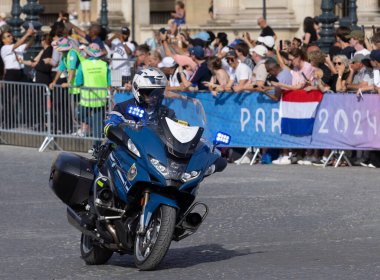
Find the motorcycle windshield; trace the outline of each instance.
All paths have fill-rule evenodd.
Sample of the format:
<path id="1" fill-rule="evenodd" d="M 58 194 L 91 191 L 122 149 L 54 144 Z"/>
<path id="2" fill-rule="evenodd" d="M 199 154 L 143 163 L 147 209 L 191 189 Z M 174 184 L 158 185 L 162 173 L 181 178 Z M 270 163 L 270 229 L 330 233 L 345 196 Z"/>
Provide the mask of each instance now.
<path id="1" fill-rule="evenodd" d="M 204 109 L 201 103 L 198 99 L 171 92 L 166 94 L 161 103 L 158 103 L 154 109 L 151 107 L 146 111 L 145 116 L 139 123 L 140 125 L 148 127 L 155 131 L 167 148 L 167 151 L 174 156 L 178 158 L 185 158 L 191 156 L 195 150 L 200 140 L 207 143 L 206 139 L 210 139 L 210 134 L 207 125 L 207 121 Z"/>

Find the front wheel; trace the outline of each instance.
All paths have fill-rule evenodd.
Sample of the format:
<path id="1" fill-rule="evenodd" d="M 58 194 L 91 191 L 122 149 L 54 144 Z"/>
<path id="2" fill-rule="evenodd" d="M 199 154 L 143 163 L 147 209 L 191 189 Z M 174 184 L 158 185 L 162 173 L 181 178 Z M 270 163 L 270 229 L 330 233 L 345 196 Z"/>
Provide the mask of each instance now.
<path id="1" fill-rule="evenodd" d="M 176 209 L 162 204 L 153 214 L 147 228 L 145 236 L 137 234 L 135 241 L 134 256 L 136 267 L 142 270 L 152 270 L 157 267 L 164 257 L 170 245 L 175 227 L 176 217 Z"/>
<path id="2" fill-rule="evenodd" d="M 85 261 L 87 265 L 98 265 L 105 264 L 111 257 L 113 253 L 113 252 L 105 248 L 100 247 L 99 245 L 95 244 L 93 240 L 90 236 L 82 234 L 81 239 L 80 247 L 81 251 L 81 255 L 84 261 Z"/>

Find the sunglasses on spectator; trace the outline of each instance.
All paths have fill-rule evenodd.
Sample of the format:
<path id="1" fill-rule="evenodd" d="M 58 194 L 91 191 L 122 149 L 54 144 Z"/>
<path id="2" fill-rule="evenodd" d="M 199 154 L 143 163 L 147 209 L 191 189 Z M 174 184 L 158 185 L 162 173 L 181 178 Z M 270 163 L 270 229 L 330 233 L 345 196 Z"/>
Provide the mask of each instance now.
<path id="1" fill-rule="evenodd" d="M 226 58 L 227 62 L 233 62 L 236 60 L 233 58 Z"/>
<path id="2" fill-rule="evenodd" d="M 336 67 L 336 65 L 340 65 L 338 66 L 342 65 L 342 62 L 335 62 L 333 63 Z"/>

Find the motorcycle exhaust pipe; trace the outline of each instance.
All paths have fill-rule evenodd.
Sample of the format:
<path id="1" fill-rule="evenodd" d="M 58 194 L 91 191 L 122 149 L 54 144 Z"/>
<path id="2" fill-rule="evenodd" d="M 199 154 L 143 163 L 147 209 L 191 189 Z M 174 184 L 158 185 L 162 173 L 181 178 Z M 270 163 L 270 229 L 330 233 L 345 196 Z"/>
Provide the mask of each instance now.
<path id="1" fill-rule="evenodd" d="M 84 234 L 89 236 L 96 240 L 103 241 L 103 239 L 102 239 L 95 234 L 94 232 L 87 229 L 83 226 L 82 227 L 82 223 L 83 225 L 81 217 L 71 208 L 69 207 L 67 207 L 67 214 L 68 222 L 74 227 Z"/>

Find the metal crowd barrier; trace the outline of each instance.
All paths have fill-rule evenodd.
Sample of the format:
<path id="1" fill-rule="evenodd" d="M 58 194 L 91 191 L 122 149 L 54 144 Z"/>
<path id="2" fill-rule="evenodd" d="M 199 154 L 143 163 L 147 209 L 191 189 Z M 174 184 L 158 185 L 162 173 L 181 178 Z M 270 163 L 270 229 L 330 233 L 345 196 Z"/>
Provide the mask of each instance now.
<path id="1" fill-rule="evenodd" d="M 6 143 L 8 142 L 4 134 L 20 137 L 18 140 L 22 140 L 24 136 L 24 143 L 27 135 L 39 136 L 43 137 L 50 134 L 50 111 L 47 110 L 49 103 L 50 92 L 48 87 L 43 84 L 36 84 L 0 81 L 0 135 L 1 142 Z"/>
<path id="2" fill-rule="evenodd" d="M 113 92 L 106 88 L 77 88 L 73 87 L 67 88 L 57 86 L 51 91 L 45 84 L 23 83 L 0 81 L 0 143 L 9 143 L 17 145 L 28 146 L 33 142 L 33 145 L 38 145 L 40 152 L 44 151 L 50 144 L 54 144 L 56 148 L 61 149 L 61 146 L 65 147 L 69 146 L 77 150 L 78 140 L 83 140 L 88 141 L 82 145 L 82 151 L 90 146 L 89 142 L 96 145 L 105 138 L 102 135 L 104 119 L 113 106 Z M 31 136 L 36 136 L 32 140 Z"/>
<path id="3" fill-rule="evenodd" d="M 125 59 L 114 59 L 116 58 L 110 59 L 109 64 L 109 65 L 111 73 L 111 86 L 116 87 L 120 87 L 124 86 L 125 83 L 133 81 L 132 80 L 133 75 L 134 77 L 135 71 L 135 60 Z"/>
<path id="4" fill-rule="evenodd" d="M 48 134 L 39 150 L 43 152 L 52 142 L 60 148 L 56 140 L 59 137 L 61 145 L 65 145 L 69 141 L 74 139 L 91 140 L 94 146 L 98 145 L 104 138 L 103 131 L 103 126 L 106 115 L 112 108 L 112 91 L 106 88 L 72 87 L 64 88 L 60 86 L 56 86 L 50 93 L 50 105 L 47 109 L 51 118 L 51 127 Z"/>

